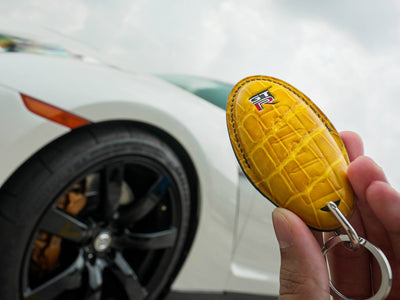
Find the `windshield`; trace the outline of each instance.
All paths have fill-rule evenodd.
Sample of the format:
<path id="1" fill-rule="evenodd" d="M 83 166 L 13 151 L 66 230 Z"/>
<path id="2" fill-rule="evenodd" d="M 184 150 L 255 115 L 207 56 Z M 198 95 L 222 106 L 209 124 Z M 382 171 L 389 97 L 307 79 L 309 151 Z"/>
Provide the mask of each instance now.
<path id="1" fill-rule="evenodd" d="M 176 75 L 167 74 L 159 75 L 158 76 L 167 81 L 183 89 L 192 93 L 217 106 L 222 109 L 226 110 L 226 105 L 229 94 L 233 87 L 233 85 L 219 81 L 196 76 Z"/>

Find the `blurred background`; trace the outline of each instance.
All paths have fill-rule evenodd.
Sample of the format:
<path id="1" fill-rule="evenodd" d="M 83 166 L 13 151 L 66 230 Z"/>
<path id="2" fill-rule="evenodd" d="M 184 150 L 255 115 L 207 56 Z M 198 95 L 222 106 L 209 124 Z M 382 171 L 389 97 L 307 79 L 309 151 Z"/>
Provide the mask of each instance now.
<path id="1" fill-rule="evenodd" d="M 358 132 L 364 140 L 366 154 L 374 158 L 384 169 L 392 185 L 400 189 L 399 153 L 400 147 L 400 2 L 395 0 L 380 1 L 376 0 L 331 1 L 257 0 L 246 1 L 230 0 L 201 0 L 196 1 L 174 0 L 115 0 L 111 1 L 77 0 L 62 1 L 50 0 L 2 0 L 0 4 L 0 29 L 17 34 L 32 31 L 51 42 L 59 43 L 71 50 L 78 51 L 103 62 L 131 72 L 186 74 L 203 76 L 234 84 L 245 76 L 261 74 L 272 76 L 285 80 L 305 93 L 324 111 L 339 131 L 350 130 Z"/>

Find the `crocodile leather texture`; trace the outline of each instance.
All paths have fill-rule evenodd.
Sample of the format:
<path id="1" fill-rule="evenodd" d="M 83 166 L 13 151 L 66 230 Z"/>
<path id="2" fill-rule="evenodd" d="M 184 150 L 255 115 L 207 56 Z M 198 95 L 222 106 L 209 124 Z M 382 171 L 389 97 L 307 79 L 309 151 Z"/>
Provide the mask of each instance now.
<path id="1" fill-rule="evenodd" d="M 315 229 L 327 231 L 336 229 L 341 226 L 327 207 L 329 201 L 335 202 L 344 215 L 349 219 L 355 208 L 355 201 L 351 187 L 347 179 L 348 156 L 342 140 L 334 127 L 317 106 L 304 94 L 284 81 L 272 77 L 262 76 L 253 76 L 241 80 L 232 90 L 229 97 L 227 107 L 227 122 L 229 134 L 233 148 L 240 165 L 250 181 L 260 192 L 277 206 L 287 208 L 300 216 L 307 225 Z"/>

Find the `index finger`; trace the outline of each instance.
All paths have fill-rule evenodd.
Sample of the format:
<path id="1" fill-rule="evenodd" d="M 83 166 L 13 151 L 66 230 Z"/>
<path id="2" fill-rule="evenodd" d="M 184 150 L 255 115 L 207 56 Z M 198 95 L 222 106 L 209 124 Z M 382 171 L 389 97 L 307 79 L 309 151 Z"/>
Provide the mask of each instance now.
<path id="1" fill-rule="evenodd" d="M 350 161 L 352 161 L 359 156 L 360 156 L 364 154 L 364 150 L 363 145 L 361 138 L 357 133 L 350 131 L 344 131 L 340 133 L 340 135 L 344 143 L 349 156 Z"/>
<path id="2" fill-rule="evenodd" d="M 364 152 L 362 140 L 360 136 L 356 133 L 351 131 L 341 131 L 340 135 L 344 143 L 346 149 L 348 153 L 349 159 L 351 162 L 359 156 L 363 155 Z M 315 231 L 313 232 L 314 236 L 320 244 L 321 246 L 323 243 L 323 239 L 320 231 Z"/>
<path id="3" fill-rule="evenodd" d="M 371 286 L 369 264 L 369 254 L 365 249 L 361 248 L 357 252 L 352 252 L 343 247 L 336 247 L 328 254 L 328 258 L 331 275 L 331 279 L 337 289 L 345 295 L 352 298 L 367 298 L 370 296 Z M 346 131 L 341 133 L 341 137 L 344 143 L 348 153 L 350 161 L 354 160 L 358 157 L 363 155 L 363 146 L 362 141 L 359 135 L 353 132 Z M 356 231 L 360 236 L 364 236 L 363 223 L 357 208 L 351 219 L 351 222 Z"/>

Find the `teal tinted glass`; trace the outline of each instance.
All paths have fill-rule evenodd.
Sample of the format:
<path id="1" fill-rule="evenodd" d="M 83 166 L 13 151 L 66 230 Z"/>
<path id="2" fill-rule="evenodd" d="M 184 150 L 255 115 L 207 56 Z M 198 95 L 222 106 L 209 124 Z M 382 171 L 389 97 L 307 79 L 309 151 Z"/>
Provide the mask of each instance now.
<path id="1" fill-rule="evenodd" d="M 194 76 L 164 74 L 162 75 L 157 75 L 161 78 L 179 87 L 200 97 L 209 102 L 225 110 L 228 97 L 233 85 L 219 81 L 200 77 Z"/>

